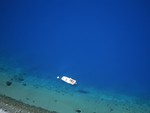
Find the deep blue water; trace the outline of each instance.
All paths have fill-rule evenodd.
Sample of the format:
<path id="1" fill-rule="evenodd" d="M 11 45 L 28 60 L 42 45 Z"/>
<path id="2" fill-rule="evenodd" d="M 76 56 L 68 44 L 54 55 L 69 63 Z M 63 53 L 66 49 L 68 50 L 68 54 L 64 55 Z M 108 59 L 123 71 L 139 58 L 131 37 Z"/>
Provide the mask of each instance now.
<path id="1" fill-rule="evenodd" d="M 31 71 L 36 71 L 37 73 L 41 73 L 42 77 L 47 77 L 47 74 L 53 75 L 53 77 L 64 74 L 72 77 L 78 80 L 78 84 L 86 84 L 97 87 L 101 89 L 111 89 L 131 93 L 145 93 L 150 94 L 150 28 L 150 3 L 147 1 L 127 1 L 123 2 L 105 1 L 32 1 L 12 1 L 0 1 L 0 55 L 7 58 L 10 58 L 19 63 L 21 67 L 29 69 Z"/>

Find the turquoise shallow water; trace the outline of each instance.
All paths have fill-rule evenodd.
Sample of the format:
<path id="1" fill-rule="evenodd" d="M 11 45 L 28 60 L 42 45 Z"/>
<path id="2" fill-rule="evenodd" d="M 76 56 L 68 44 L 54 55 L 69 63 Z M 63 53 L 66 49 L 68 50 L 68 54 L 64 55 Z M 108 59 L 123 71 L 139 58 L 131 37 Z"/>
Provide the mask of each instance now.
<path id="1" fill-rule="evenodd" d="M 92 86 L 88 86 L 84 84 L 80 84 L 76 86 L 69 85 L 62 81 L 57 79 L 54 75 L 40 76 L 42 75 L 35 75 L 37 74 L 26 70 L 17 64 L 11 64 L 4 62 L 6 60 L 2 60 L 4 61 L 1 61 L 0 72 L 1 76 L 0 77 L 0 93 L 16 99 L 25 103 L 50 110 L 58 111 L 60 113 L 75 113 L 75 110 L 79 109 L 80 110 L 84 113 L 88 113 L 95 112 L 97 113 L 102 112 L 110 113 L 113 111 L 116 113 L 124 112 L 128 113 L 132 113 L 133 111 L 137 113 L 148 113 L 150 110 L 150 101 L 145 97 L 133 95 L 125 94 L 115 90 L 107 89 L 96 89 L 98 88 Z M 9 87 L 6 83 L 8 81 L 13 83 Z M 43 73 L 38 73 L 41 74 Z M 43 75 L 45 74 L 44 72 Z"/>

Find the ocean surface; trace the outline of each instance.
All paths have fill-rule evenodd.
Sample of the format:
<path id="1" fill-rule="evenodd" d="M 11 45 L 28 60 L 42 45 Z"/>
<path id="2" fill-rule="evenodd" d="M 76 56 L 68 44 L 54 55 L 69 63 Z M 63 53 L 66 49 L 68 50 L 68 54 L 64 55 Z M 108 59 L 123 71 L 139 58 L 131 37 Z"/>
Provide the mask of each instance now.
<path id="1" fill-rule="evenodd" d="M 150 100 L 150 32 L 150 9 L 148 1 L 134 1 L 120 1 L 119 2 L 111 1 L 8 1 L 0 1 L 0 60 L 1 72 L 6 74 L 0 74 L 1 78 L 9 72 L 14 76 L 14 73 L 27 73 L 23 75 L 24 79 L 28 78 L 26 84 L 39 83 L 43 83 L 42 87 L 48 88 L 52 85 L 56 86 L 59 84 L 59 89 L 66 87 L 71 90 L 70 92 L 75 89 L 81 93 L 88 93 L 90 88 L 90 92 L 96 92 L 92 88 L 98 91 L 104 91 L 113 92 L 113 94 L 119 94 L 129 96 L 133 96 Z M 64 75 L 77 80 L 77 85 L 73 86 L 63 83 L 57 80 L 57 76 L 64 76 Z M 34 83 L 32 80 L 34 77 Z M 11 96 L 14 97 L 18 96 Z"/>

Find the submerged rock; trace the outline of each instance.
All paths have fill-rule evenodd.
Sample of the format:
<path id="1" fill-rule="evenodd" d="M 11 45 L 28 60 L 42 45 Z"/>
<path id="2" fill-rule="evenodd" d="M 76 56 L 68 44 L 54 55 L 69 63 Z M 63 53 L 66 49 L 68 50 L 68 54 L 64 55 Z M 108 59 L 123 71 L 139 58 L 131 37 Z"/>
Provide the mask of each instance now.
<path id="1" fill-rule="evenodd" d="M 110 112 L 114 111 L 113 110 L 113 108 L 110 108 Z"/>
<path id="2" fill-rule="evenodd" d="M 24 83 L 21 85 L 25 86 L 28 84 Z"/>
<path id="3" fill-rule="evenodd" d="M 11 79 L 17 82 L 23 82 L 25 80 L 23 75 L 19 74 L 17 75 L 13 75 L 15 76 Z"/>
<path id="4" fill-rule="evenodd" d="M 6 85 L 9 86 L 13 83 L 10 81 L 6 81 Z"/>
<path id="5" fill-rule="evenodd" d="M 78 109 L 74 111 L 78 112 L 76 113 L 81 113 L 81 110 Z"/>

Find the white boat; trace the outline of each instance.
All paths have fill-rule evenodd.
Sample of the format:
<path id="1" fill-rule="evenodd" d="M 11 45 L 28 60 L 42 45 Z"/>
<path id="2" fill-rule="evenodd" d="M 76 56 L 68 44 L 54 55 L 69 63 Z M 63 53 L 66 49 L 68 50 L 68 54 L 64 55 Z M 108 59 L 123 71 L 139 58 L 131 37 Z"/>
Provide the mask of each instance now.
<path id="1" fill-rule="evenodd" d="M 69 84 L 73 85 L 77 84 L 76 80 L 68 77 L 67 76 L 63 76 L 62 75 L 61 80 Z M 59 77 L 58 75 L 57 79 L 61 78 Z"/>

